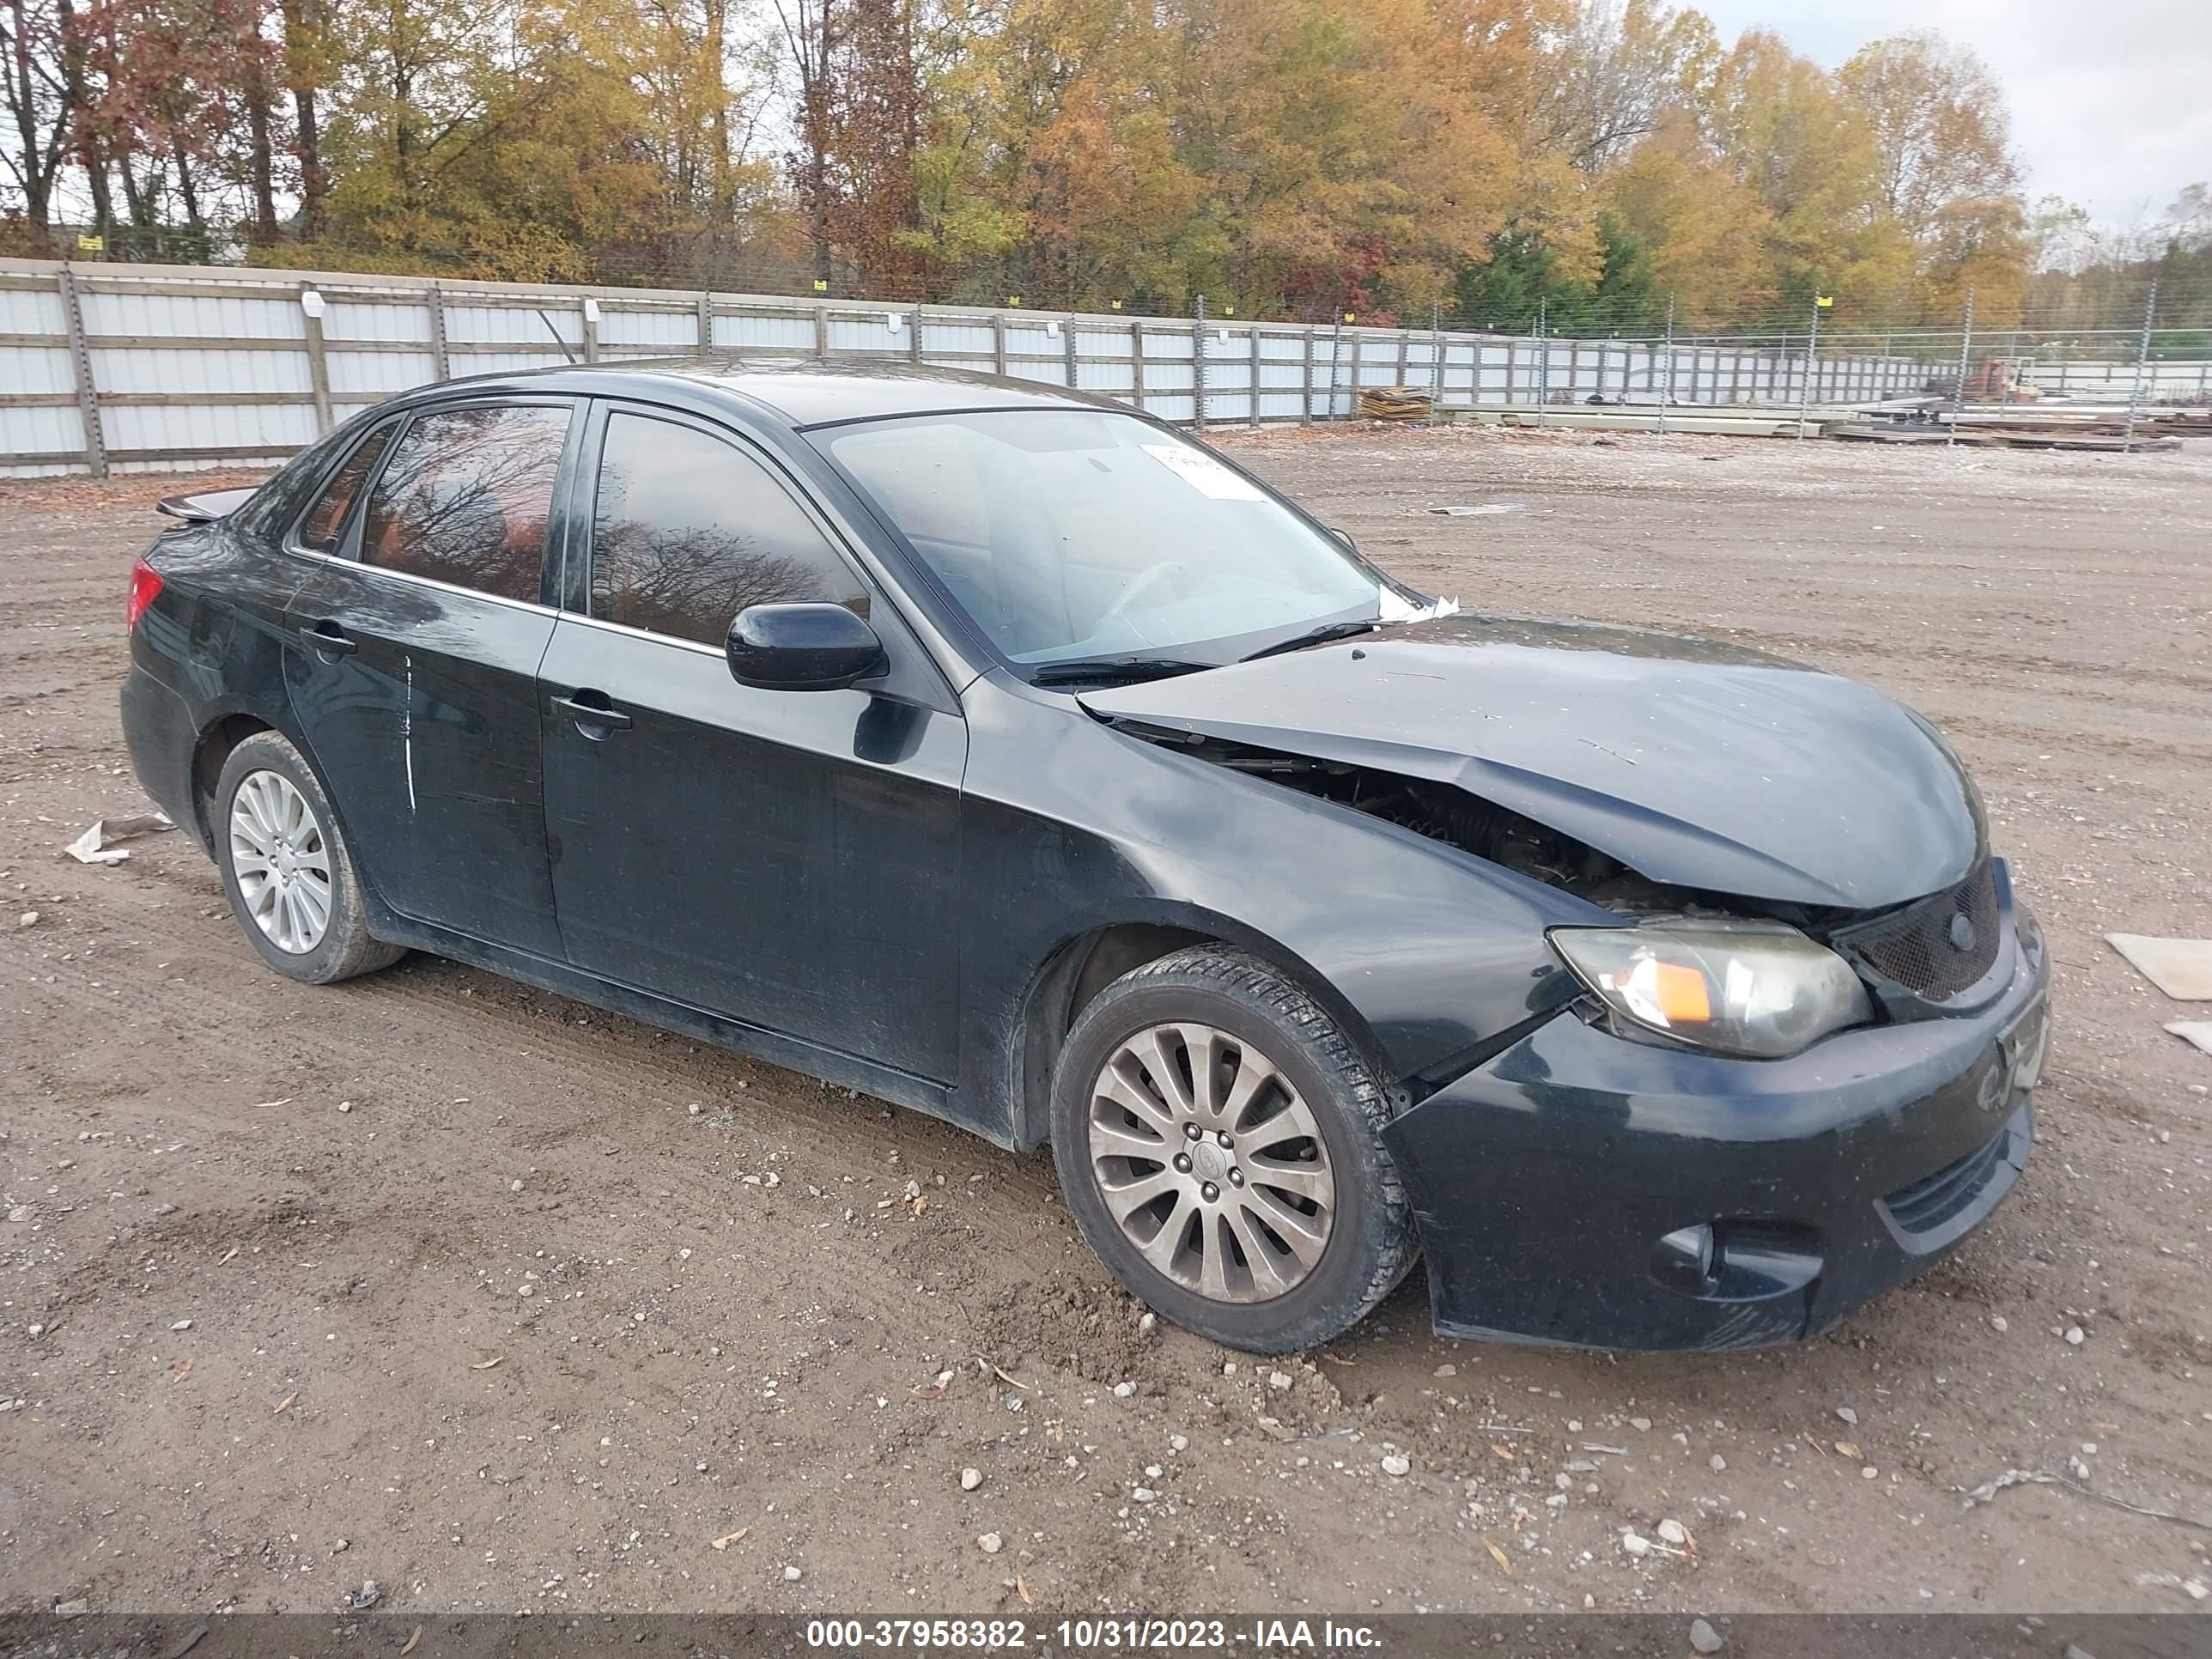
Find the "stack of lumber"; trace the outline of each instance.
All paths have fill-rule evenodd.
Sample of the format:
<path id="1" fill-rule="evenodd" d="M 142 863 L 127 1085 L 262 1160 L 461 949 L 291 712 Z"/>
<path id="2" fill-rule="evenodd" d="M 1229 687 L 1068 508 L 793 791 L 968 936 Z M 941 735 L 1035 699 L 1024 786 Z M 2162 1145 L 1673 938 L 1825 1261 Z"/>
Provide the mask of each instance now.
<path id="1" fill-rule="evenodd" d="M 1358 412 L 1363 417 L 1389 421 L 1427 421 L 1431 414 L 1431 398 L 1428 391 L 1404 386 L 1382 388 L 1365 388 L 1358 394 Z"/>

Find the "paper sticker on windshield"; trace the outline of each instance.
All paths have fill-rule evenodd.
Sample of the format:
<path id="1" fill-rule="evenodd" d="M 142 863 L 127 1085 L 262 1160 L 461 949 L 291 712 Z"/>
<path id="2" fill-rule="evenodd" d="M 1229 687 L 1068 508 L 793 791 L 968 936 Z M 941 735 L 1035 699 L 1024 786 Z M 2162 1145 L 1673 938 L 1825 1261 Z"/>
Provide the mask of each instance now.
<path id="1" fill-rule="evenodd" d="M 1197 450 L 1173 445 L 1142 445 L 1144 451 L 1210 499 L 1226 501 L 1261 501 L 1266 499 L 1254 484 L 1211 457 Z"/>

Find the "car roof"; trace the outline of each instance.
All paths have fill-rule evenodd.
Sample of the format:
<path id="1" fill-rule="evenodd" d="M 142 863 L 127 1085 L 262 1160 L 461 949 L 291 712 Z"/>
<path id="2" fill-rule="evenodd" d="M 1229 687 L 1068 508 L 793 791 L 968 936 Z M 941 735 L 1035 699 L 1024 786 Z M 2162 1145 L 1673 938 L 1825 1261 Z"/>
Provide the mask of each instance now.
<path id="1" fill-rule="evenodd" d="M 459 389 L 567 391 L 615 396 L 642 390 L 638 382 L 657 382 L 692 393 L 725 392 L 797 428 L 848 422 L 981 410 L 1129 410 L 1111 399 L 1035 381 L 886 358 L 820 361 L 781 355 L 753 354 L 692 358 L 658 358 L 506 373 L 422 387 L 422 397 Z"/>

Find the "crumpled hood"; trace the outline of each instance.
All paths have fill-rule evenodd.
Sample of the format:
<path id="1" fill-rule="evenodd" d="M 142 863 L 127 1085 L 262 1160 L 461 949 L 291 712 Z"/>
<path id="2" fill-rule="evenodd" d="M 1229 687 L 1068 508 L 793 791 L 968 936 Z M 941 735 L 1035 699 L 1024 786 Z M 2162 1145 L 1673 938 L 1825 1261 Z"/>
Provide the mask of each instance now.
<path id="1" fill-rule="evenodd" d="M 1735 647 L 1636 630 L 1483 617 L 1454 617 L 1188 676 L 1081 694 L 1081 703 L 1100 716 L 1449 783 L 1587 843 L 1653 881 L 1778 902 L 1869 909 L 1914 899 L 1961 880 L 1983 850 L 1979 800 L 1952 750 L 1920 716 L 1858 683 Z"/>

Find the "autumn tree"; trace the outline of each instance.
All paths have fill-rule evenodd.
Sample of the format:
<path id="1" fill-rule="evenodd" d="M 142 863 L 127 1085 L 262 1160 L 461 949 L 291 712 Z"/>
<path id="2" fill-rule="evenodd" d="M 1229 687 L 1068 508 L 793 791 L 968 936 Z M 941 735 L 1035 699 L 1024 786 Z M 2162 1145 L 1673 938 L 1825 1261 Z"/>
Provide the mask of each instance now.
<path id="1" fill-rule="evenodd" d="M 1755 192 L 1700 136 L 1694 118 L 1681 112 L 1668 121 L 1605 177 L 1602 198 L 1626 228 L 1649 246 L 1655 291 L 1674 297 L 1683 321 L 1717 322 L 1765 314 L 1778 296 L 1780 283 L 1770 242 L 1771 212 Z"/>
<path id="2" fill-rule="evenodd" d="M 1928 31 L 1913 31 L 1873 43 L 1849 59 L 1837 76 L 1840 93 L 1867 124 L 1875 145 L 1878 189 L 1890 220 L 1914 244 L 1919 303 L 1941 315 L 1954 313 L 1972 289 L 1981 316 L 2001 325 L 2016 318 L 2028 270 L 2028 229 L 2018 168 L 2008 152 L 2008 118 L 2000 91 L 1978 58 Z"/>
<path id="3" fill-rule="evenodd" d="M 1753 30 L 1720 59 L 1704 93 L 1700 114 L 1707 139 L 1731 177 L 1749 192 L 1767 218 L 1763 236 L 1778 287 L 1843 292 L 1848 312 L 1893 301 L 1908 284 L 1914 264 L 1911 240 L 1883 207 L 1880 179 L 1881 158 L 1872 125 L 1819 66 L 1791 52 L 1778 34 Z"/>
<path id="4" fill-rule="evenodd" d="M 834 275 L 832 154 L 837 132 L 837 73 L 842 59 L 852 0 L 770 0 L 797 84 L 794 125 L 799 146 L 789 159 L 796 191 L 804 214 L 816 282 L 826 286 Z"/>
<path id="5" fill-rule="evenodd" d="M 70 158 L 76 104 L 63 75 L 64 40 L 76 27 L 70 0 L 7 0 L 3 21 L 0 21 L 0 52 L 5 55 L 5 110 L 9 128 L 9 144 L 0 155 L 14 191 L 21 197 L 32 250 L 42 252 L 50 246 L 55 195 Z"/>
<path id="6" fill-rule="evenodd" d="M 1541 52 L 1544 68 L 1531 120 L 1534 139 L 1585 173 L 1600 173 L 1624 160 L 1642 140 L 1657 131 L 1670 115 L 1693 102 L 1698 84 L 1711 75 L 1722 52 L 1711 22 L 1697 10 L 1674 10 L 1650 0 L 1581 0 L 1566 21 L 1549 30 Z"/>
<path id="7" fill-rule="evenodd" d="M 1725 44 L 1700 12 L 1661 0 L 0 0 L 0 211 L 20 215 L 15 244 L 46 246 L 60 218 L 83 214 L 135 246 L 173 247 L 179 228 L 259 260 L 523 277 L 638 278 L 719 286 L 818 283 L 844 293 L 1185 311 L 1199 295 L 1243 314 L 1425 319 L 1434 305 L 1473 321 L 1522 321 L 1537 306 L 1553 328 L 1649 329 L 1670 295 L 1686 325 L 1797 323 L 1815 290 L 1837 294 L 1842 320 L 1956 314 L 1970 289 L 1984 319 L 2014 317 L 2041 238 L 2021 194 L 1999 90 L 1973 57 L 1923 31 L 1874 42 L 1832 75 L 1764 30 Z M 2185 281 L 2197 246 L 2179 233 L 2087 261 L 2122 286 L 2154 263 Z"/>
<path id="8" fill-rule="evenodd" d="M 912 288 L 918 260 L 913 238 L 920 216 L 915 162 L 921 137 L 922 94 L 915 36 L 914 0 L 850 0 L 849 21 L 832 66 L 836 95 L 829 158 L 834 179 L 823 227 L 830 240 L 849 259 L 860 285 L 874 291 L 902 295 Z"/>

